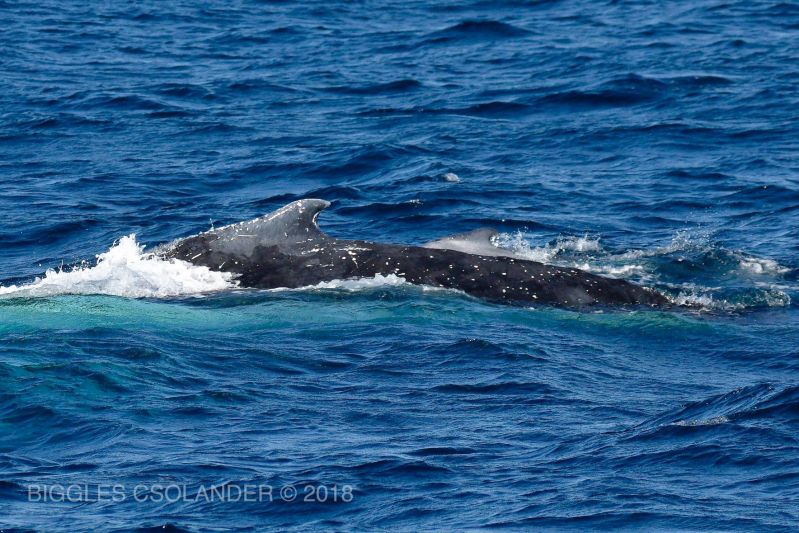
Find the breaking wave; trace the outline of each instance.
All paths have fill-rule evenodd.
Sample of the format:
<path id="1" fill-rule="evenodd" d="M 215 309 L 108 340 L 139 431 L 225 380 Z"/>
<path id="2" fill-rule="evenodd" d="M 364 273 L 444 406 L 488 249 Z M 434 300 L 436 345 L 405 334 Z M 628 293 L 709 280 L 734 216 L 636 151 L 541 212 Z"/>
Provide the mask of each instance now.
<path id="1" fill-rule="evenodd" d="M 681 407 L 667 411 L 644 422 L 637 427 L 633 438 L 650 438 L 655 435 L 673 433 L 675 428 L 699 428 L 734 422 L 741 424 L 769 420 L 789 423 L 796 420 L 799 403 L 799 387 L 791 385 L 786 387 L 775 383 L 760 383 L 723 392 L 686 404 Z"/>

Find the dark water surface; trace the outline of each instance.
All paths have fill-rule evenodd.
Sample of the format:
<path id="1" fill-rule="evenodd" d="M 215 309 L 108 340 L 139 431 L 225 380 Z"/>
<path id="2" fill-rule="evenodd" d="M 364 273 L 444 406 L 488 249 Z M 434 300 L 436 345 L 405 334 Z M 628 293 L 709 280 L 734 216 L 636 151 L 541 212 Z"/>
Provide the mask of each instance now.
<path id="1" fill-rule="evenodd" d="M 285 529 L 359 530 L 600 528 L 789 530 L 799 524 L 799 9 L 787 2 L 573 2 L 274 2 L 0 2 L 0 530 L 183 531 Z M 216 225 L 252 218 L 303 196 L 333 201 L 319 222 L 333 236 L 413 243 L 486 225 L 502 230 L 504 244 L 532 258 L 650 284 L 693 308 L 681 311 L 524 309 L 492 305 L 451 292 L 408 286 L 398 279 L 344 281 L 299 291 L 245 291 L 215 273 L 154 259 L 141 249 Z M 273 486 L 273 501 L 194 500 L 207 487 Z M 63 501 L 29 501 L 31 488 L 72 485 L 88 487 Z M 155 484 L 184 486 L 180 501 L 157 500 Z M 111 484 L 122 486 L 119 502 L 101 491 Z M 300 493 L 294 500 L 278 493 L 289 485 Z"/>

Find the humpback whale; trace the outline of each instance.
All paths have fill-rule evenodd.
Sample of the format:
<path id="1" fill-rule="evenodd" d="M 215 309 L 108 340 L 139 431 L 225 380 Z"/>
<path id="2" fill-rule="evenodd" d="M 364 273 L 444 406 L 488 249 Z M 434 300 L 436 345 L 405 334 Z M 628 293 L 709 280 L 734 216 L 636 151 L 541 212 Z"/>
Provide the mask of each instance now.
<path id="1" fill-rule="evenodd" d="M 456 289 L 476 297 L 503 303 L 533 303 L 564 306 L 612 305 L 667 305 L 667 299 L 657 291 L 622 280 L 607 278 L 576 269 L 549 265 L 521 258 L 492 244 L 491 239 L 498 233 L 490 229 L 482 229 L 441 239 L 419 246 L 377 243 L 333 238 L 322 232 L 317 224 L 318 215 L 331 204 L 321 199 L 303 199 L 291 203 L 269 214 L 250 221 L 240 222 L 175 241 L 156 250 L 156 254 L 168 259 L 178 259 L 235 275 L 241 286 L 257 288 L 297 288 L 340 279 L 373 277 L 377 275 L 396 275 L 414 284 Z"/>

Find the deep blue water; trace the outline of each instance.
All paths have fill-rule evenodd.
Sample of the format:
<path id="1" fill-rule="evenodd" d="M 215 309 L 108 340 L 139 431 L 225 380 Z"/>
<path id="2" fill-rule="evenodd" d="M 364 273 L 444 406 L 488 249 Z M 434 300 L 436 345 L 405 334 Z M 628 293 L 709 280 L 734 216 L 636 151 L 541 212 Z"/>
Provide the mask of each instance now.
<path id="1" fill-rule="evenodd" d="M 540 1 L 288 3 L 234 2 L 0 2 L 0 530 L 245 531 L 267 528 L 358 530 L 597 528 L 787 530 L 799 526 L 799 11 L 796 3 L 700 0 L 692 2 Z M 496 306 L 455 293 L 371 280 L 296 291 L 252 291 L 219 287 L 220 280 L 143 255 L 130 237 L 147 246 L 262 214 L 303 196 L 333 201 L 319 223 L 331 235 L 410 244 L 486 225 L 499 228 L 507 245 L 534 258 L 654 285 L 691 309 L 584 311 Z M 274 486 L 274 501 L 192 501 L 206 486 Z M 89 487 L 64 501 L 31 501 L 31 488 L 72 485 Z M 174 502 L 132 497 L 137 485 L 156 495 L 154 484 L 185 486 L 187 497 Z M 316 501 L 282 498 L 276 492 L 289 485 Z M 106 485 L 121 485 L 124 498 L 115 502 L 101 492 Z M 334 487 L 350 487 L 350 499 L 319 497 Z"/>

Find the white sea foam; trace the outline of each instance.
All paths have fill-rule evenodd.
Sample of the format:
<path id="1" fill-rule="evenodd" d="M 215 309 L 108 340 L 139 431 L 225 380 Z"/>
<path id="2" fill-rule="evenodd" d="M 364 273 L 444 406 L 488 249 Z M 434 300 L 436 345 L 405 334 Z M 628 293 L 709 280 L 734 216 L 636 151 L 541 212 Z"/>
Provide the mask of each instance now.
<path id="1" fill-rule="evenodd" d="M 771 307 L 783 307 L 791 305 L 791 298 L 788 293 L 773 286 L 764 287 L 757 290 L 744 293 L 727 293 L 727 297 L 722 296 L 720 287 L 702 287 L 691 284 L 684 284 L 676 295 L 668 296 L 669 300 L 676 305 L 685 306 L 707 310 L 730 311 L 736 311 L 752 307 L 766 306 Z"/>
<path id="2" fill-rule="evenodd" d="M 740 304 L 736 304 L 723 300 L 716 300 L 712 294 L 695 292 L 691 290 L 681 292 L 669 299 L 676 305 L 707 309 L 726 310 L 733 310 L 745 307 Z"/>
<path id="3" fill-rule="evenodd" d="M 232 274 L 217 272 L 179 260 L 166 260 L 146 251 L 136 242 L 134 234 L 122 238 L 106 252 L 97 256 L 95 264 L 86 264 L 70 269 L 48 270 L 44 276 L 26 284 L 0 287 L 0 297 L 31 297 L 67 294 L 100 294 L 130 297 L 166 297 L 201 294 L 237 287 Z M 611 277 L 632 277 L 644 282 L 657 277 L 655 272 L 649 272 L 648 265 L 642 258 L 659 254 L 666 254 L 689 247 L 706 245 L 684 235 L 678 235 L 669 246 L 650 250 L 635 250 L 617 254 L 608 254 L 603 248 L 598 237 L 585 235 L 581 237 L 561 237 L 543 246 L 533 246 L 520 231 L 514 234 L 501 234 L 494 244 L 511 251 L 517 256 L 545 263 L 573 267 Z M 671 299 L 676 304 L 708 309 L 731 310 L 747 307 L 752 302 L 720 298 L 717 288 L 678 284 L 672 286 L 678 294 Z M 355 291 L 411 285 L 403 277 L 392 275 L 329 281 L 306 287 L 298 290 L 329 289 Z M 738 271 L 742 274 L 759 276 L 782 274 L 791 270 L 770 259 L 757 258 L 740 252 L 731 252 L 738 263 Z M 758 305 L 779 306 L 791 305 L 788 293 L 795 288 L 775 285 L 762 281 L 754 283 L 758 288 L 756 299 Z M 422 290 L 448 290 L 425 286 Z"/>
<path id="4" fill-rule="evenodd" d="M 668 245 L 649 249 L 633 249 L 614 256 L 614 259 L 623 260 L 638 259 L 648 257 L 663 256 L 695 249 L 710 248 L 711 234 L 702 232 L 693 233 L 686 230 L 682 230 L 677 232 Z"/>
<path id="5" fill-rule="evenodd" d="M 319 289 L 335 289 L 351 291 L 367 290 L 375 288 L 403 286 L 410 284 L 404 278 L 393 274 L 385 275 L 378 274 L 373 277 L 365 278 L 358 278 L 328 281 L 301 288 L 300 290 Z"/>
<path id="6" fill-rule="evenodd" d="M 686 427 L 711 426 L 722 424 L 729 422 L 729 417 L 724 415 L 720 415 L 715 417 L 707 419 L 685 420 L 680 420 L 677 421 L 672 425 Z"/>
<path id="7" fill-rule="evenodd" d="M 543 263 L 576 268 L 587 271 L 612 277 L 624 277 L 633 275 L 642 276 L 647 274 L 646 268 L 641 264 L 630 260 L 639 259 L 641 255 L 606 255 L 599 237 L 590 235 L 559 237 L 553 243 L 549 243 L 543 246 L 532 246 L 520 231 L 513 234 L 502 234 L 495 239 L 497 246 L 510 250 L 518 257 Z"/>
<path id="8" fill-rule="evenodd" d="M 783 274 L 789 272 L 790 269 L 781 265 L 774 260 L 742 255 L 742 256 L 739 262 L 739 268 L 743 271 L 747 273 L 759 275 L 766 274 Z"/>
<path id="9" fill-rule="evenodd" d="M 681 231 L 676 234 L 668 245 L 646 249 L 634 249 L 619 253 L 610 253 L 604 249 L 598 236 L 585 235 L 581 237 L 559 237 L 553 242 L 540 246 L 533 246 L 522 232 L 500 234 L 495 240 L 495 245 L 509 250 L 519 257 L 543 263 L 576 268 L 613 277 L 626 277 L 633 276 L 646 281 L 651 281 L 656 274 L 645 259 L 650 258 L 663 257 L 684 252 L 709 253 L 715 249 L 709 233 Z M 737 262 L 735 269 L 741 274 L 750 275 L 780 275 L 790 272 L 790 268 L 786 267 L 771 259 L 752 256 L 739 251 L 727 251 L 723 249 L 716 249 Z"/>
<path id="10" fill-rule="evenodd" d="M 560 237 L 553 243 L 537 247 L 530 244 L 523 233 L 520 231 L 512 234 L 503 233 L 496 237 L 495 242 L 498 247 L 510 250 L 522 258 L 544 263 L 552 262 L 560 254 L 567 251 L 581 253 L 602 251 L 602 247 L 598 237 L 586 235 L 579 237 L 570 236 L 566 237 Z"/>
<path id="11" fill-rule="evenodd" d="M 385 275 L 377 274 L 373 277 L 365 277 L 334 280 L 297 288 L 295 289 L 282 288 L 270 289 L 274 291 L 284 291 L 288 290 L 299 291 L 304 291 L 324 289 L 340 290 L 351 292 L 383 288 L 400 287 L 414 287 L 419 288 L 424 291 L 441 291 L 462 292 L 455 289 L 451 289 L 426 285 L 415 285 L 409 282 L 403 277 L 392 274 Z"/>
<path id="12" fill-rule="evenodd" d="M 615 265 L 592 265 L 588 263 L 581 263 L 583 264 L 574 265 L 579 269 L 601 274 L 611 277 L 627 277 L 633 275 L 641 276 L 646 274 L 645 266 L 637 264 Z"/>
<path id="13" fill-rule="evenodd" d="M 51 296 L 65 294 L 100 294 L 139 298 L 144 297 L 166 297 L 196 294 L 227 289 L 236 286 L 231 274 L 213 271 L 206 267 L 193 265 L 182 260 L 166 260 L 144 251 L 144 247 L 136 242 L 134 234 L 119 239 L 107 252 L 98 255 L 95 265 L 80 266 L 70 270 L 48 270 L 43 278 L 38 278 L 29 284 L 0 287 L 0 296 L 25 297 Z"/>

